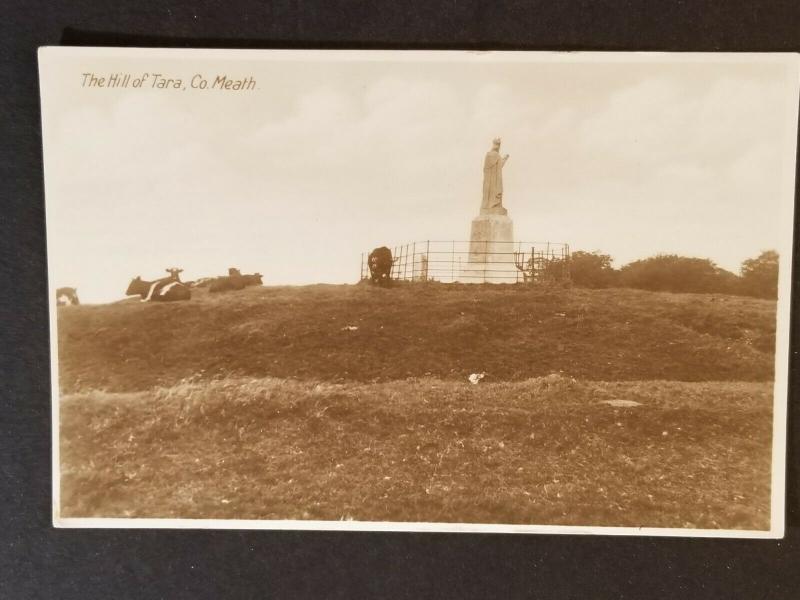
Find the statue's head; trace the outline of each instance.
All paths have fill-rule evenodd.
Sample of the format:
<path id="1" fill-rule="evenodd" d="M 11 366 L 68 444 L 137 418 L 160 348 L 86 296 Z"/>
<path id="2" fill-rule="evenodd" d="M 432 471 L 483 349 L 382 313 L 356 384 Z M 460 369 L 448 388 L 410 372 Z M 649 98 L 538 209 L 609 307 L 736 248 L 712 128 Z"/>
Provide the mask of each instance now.
<path id="1" fill-rule="evenodd" d="M 499 149 L 499 148 L 501 144 L 501 138 L 499 137 L 495 137 L 497 138 L 494 138 L 492 143 L 493 145 L 493 149 Z"/>

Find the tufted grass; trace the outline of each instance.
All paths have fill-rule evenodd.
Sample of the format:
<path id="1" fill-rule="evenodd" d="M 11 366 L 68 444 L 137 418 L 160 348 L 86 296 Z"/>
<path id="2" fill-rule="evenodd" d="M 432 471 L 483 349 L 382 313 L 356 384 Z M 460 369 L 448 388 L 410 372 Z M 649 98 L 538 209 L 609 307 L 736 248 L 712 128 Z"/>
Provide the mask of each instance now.
<path id="1" fill-rule="evenodd" d="M 61 515 L 65 517 L 153 517 L 453 522 L 749 529 L 769 529 L 772 384 L 767 382 L 585 381 L 558 374 L 524 380 L 476 385 L 433 377 L 370 383 L 255 377 L 189 378 L 173 385 L 132 392 L 82 391 L 65 395 L 61 401 Z M 640 406 L 613 407 L 604 400 L 635 400 Z"/>

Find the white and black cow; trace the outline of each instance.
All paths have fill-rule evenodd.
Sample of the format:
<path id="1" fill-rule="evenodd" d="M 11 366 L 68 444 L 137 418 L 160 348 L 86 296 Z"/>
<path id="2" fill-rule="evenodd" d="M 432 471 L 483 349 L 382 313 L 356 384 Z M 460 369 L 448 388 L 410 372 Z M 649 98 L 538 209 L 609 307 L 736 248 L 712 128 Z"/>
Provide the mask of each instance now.
<path id="1" fill-rule="evenodd" d="M 76 288 L 68 287 L 61 287 L 56 290 L 57 306 L 78 305 L 80 304 L 78 297 Z"/>
<path id="2" fill-rule="evenodd" d="M 172 301 L 189 300 L 191 296 L 191 292 L 188 286 L 179 280 L 179 274 L 182 269 L 166 269 L 170 276 L 153 281 L 143 281 L 139 275 L 131 281 L 126 292 L 128 296 L 135 295 L 139 295 L 142 302 L 159 301 Z"/>

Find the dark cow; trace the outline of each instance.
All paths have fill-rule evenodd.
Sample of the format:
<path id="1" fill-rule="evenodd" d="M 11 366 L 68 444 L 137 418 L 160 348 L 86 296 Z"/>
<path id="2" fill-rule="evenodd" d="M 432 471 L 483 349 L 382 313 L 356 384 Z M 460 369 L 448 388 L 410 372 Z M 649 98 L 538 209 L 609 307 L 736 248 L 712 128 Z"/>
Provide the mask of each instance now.
<path id="1" fill-rule="evenodd" d="M 228 276 L 234 278 L 238 277 L 242 278 L 245 287 L 255 285 L 263 285 L 262 274 L 258 273 L 250 274 L 242 274 L 238 268 L 228 268 Z"/>
<path id="2" fill-rule="evenodd" d="M 143 281 L 139 275 L 131 281 L 126 292 L 128 296 L 135 295 L 139 295 L 142 302 L 157 301 L 174 301 L 189 300 L 191 296 L 191 292 L 188 286 L 179 280 L 179 274 L 183 269 L 166 269 L 170 276 L 153 281 Z"/>
<path id="3" fill-rule="evenodd" d="M 263 284 L 262 274 L 258 273 L 250 274 L 241 275 L 244 281 L 245 287 L 258 285 L 259 286 Z"/>
<path id="4" fill-rule="evenodd" d="M 214 293 L 239 290 L 243 289 L 245 286 L 242 276 L 222 276 L 214 279 L 209 286 L 209 292 Z"/>
<path id="5" fill-rule="evenodd" d="M 393 261 L 391 251 L 386 246 L 376 248 L 368 255 L 368 265 L 370 273 L 370 279 L 372 283 L 382 285 L 389 285 L 391 280 L 391 272 Z"/>
<path id="6" fill-rule="evenodd" d="M 68 287 L 61 287 L 56 290 L 57 306 L 76 305 L 80 304 L 78 297 L 76 288 Z"/>
<path id="7" fill-rule="evenodd" d="M 238 268 L 228 268 L 228 276 L 224 276 L 218 277 L 212 280 L 209 286 L 209 292 L 216 293 L 220 292 L 240 290 L 245 287 L 263 284 L 261 273 L 247 274 L 243 275 Z"/>

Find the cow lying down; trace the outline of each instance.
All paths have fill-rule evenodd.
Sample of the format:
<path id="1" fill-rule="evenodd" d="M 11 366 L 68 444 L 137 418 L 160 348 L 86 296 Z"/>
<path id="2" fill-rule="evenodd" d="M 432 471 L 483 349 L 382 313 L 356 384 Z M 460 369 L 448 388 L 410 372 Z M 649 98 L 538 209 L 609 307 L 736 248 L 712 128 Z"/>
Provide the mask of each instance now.
<path id="1" fill-rule="evenodd" d="M 238 269 L 230 268 L 228 276 L 217 277 L 213 279 L 208 286 L 211 293 L 215 293 L 227 291 L 240 290 L 248 286 L 263 285 L 262 276 L 260 273 L 248 274 L 241 274 Z"/>
<path id="2" fill-rule="evenodd" d="M 131 281 L 126 292 L 127 296 L 139 295 L 142 302 L 160 301 L 172 301 L 189 300 L 191 296 L 191 292 L 188 286 L 179 280 L 176 274 L 171 273 L 169 277 L 167 277 L 153 281 L 143 281 L 139 275 Z"/>

